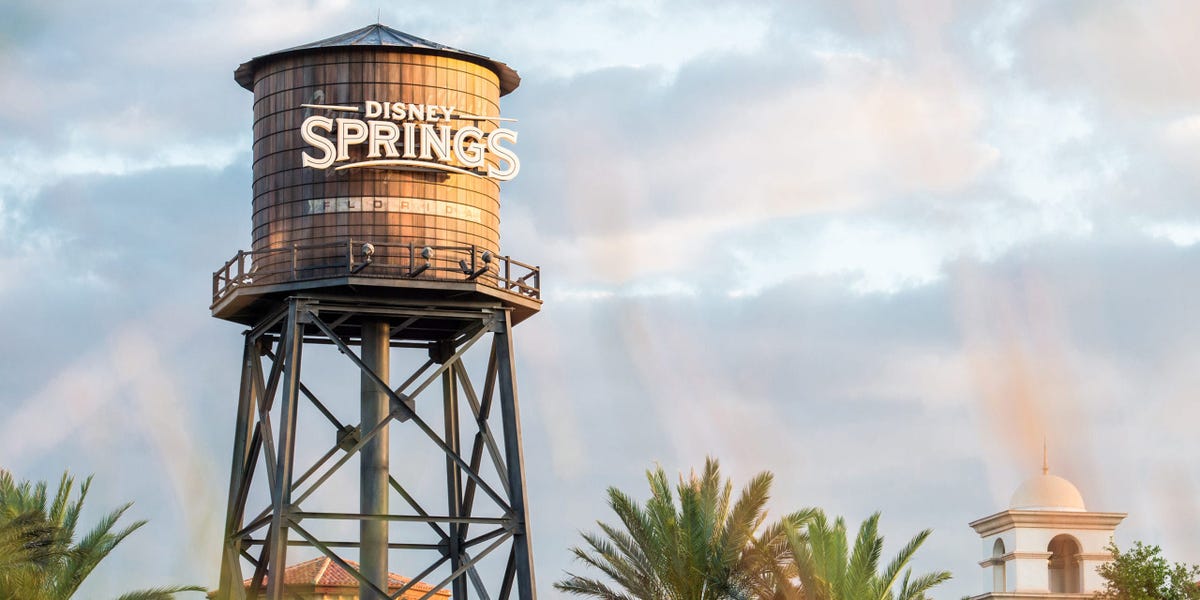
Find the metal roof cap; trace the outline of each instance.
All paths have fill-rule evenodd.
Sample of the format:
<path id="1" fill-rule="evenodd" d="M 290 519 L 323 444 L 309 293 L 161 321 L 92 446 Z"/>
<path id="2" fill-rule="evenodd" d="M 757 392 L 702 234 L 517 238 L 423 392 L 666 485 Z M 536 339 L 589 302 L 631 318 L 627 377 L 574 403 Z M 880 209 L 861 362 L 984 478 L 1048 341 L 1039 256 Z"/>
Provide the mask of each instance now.
<path id="1" fill-rule="evenodd" d="M 499 79 L 501 96 L 508 94 L 519 86 L 521 80 L 517 72 L 504 63 L 490 58 L 411 35 L 378 23 L 349 32 L 328 38 L 259 56 L 241 64 L 234 72 L 235 81 L 245 89 L 253 91 L 254 75 L 260 65 L 268 59 L 287 55 L 340 47 L 392 47 L 410 49 L 425 53 L 443 55 L 463 59 L 480 64 L 494 71 Z"/>

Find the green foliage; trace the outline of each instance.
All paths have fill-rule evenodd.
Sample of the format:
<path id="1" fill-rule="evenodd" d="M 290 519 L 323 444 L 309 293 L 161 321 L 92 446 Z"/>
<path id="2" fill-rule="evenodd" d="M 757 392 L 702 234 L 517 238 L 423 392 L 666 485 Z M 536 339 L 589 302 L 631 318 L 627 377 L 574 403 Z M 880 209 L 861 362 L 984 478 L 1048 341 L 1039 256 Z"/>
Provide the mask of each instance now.
<path id="1" fill-rule="evenodd" d="M 91 483 L 91 476 L 79 486 L 78 496 L 72 501 L 75 480 L 65 472 L 53 496 L 49 496 L 47 483 L 15 482 L 10 473 L 0 469 L 0 600 L 65 600 L 72 597 L 92 570 L 127 537 L 146 523 L 140 520 L 118 530 L 117 523 L 132 504 L 126 504 L 103 516 L 97 524 L 77 539 L 76 531 L 85 498 Z M 177 586 L 130 593 L 121 599 L 171 599 L 174 593 L 182 591 L 205 591 L 201 586 Z"/>
<path id="2" fill-rule="evenodd" d="M 924 600 L 926 591 L 950 578 L 950 573 L 942 571 L 914 577 L 908 563 L 931 532 L 921 531 L 880 571 L 883 541 L 878 532 L 878 513 L 864 522 L 851 546 L 842 518 L 830 524 L 821 510 L 805 509 L 768 524 L 765 511 L 772 477 L 767 471 L 754 477 L 734 503 L 731 482 L 721 480 L 717 462 L 709 458 L 700 476 L 681 477 L 674 491 L 661 467 L 647 474 L 652 494 L 643 507 L 618 489 L 608 488 L 609 504 L 620 520 L 620 526 L 598 522 L 602 534 L 584 533 L 585 546 L 571 549 L 577 559 L 606 576 L 600 579 L 573 574 L 554 584 L 559 591 L 609 600 L 707 600 L 737 599 L 780 600 Z"/>
<path id="3" fill-rule="evenodd" d="M 879 513 L 875 513 L 862 523 L 851 547 L 844 520 L 839 516 L 831 525 L 822 511 L 816 511 L 803 530 L 793 531 L 789 536 L 801 589 L 806 600 L 923 600 L 929 589 L 951 578 L 951 574 L 945 570 L 913 577 L 911 568 L 906 568 L 915 553 L 931 533 L 927 528 L 907 542 L 881 573 L 879 569 L 884 539 L 878 532 Z"/>
<path id="4" fill-rule="evenodd" d="M 602 534 L 583 533 L 586 546 L 571 548 L 577 559 L 602 573 L 610 582 L 567 572 L 567 578 L 554 584 L 558 591 L 604 599 L 675 600 L 711 600 L 768 597 L 781 592 L 778 577 L 786 574 L 789 549 L 786 534 L 808 518 L 803 511 L 764 527 L 772 475 L 766 471 L 755 476 L 734 501 L 732 483 L 721 479 L 718 462 L 710 457 L 699 477 L 694 473 L 686 479 L 681 476 L 674 492 L 662 467 L 646 473 L 652 495 L 644 506 L 616 488 L 608 488 L 608 503 L 621 522 L 620 526 L 597 522 Z"/>
<path id="5" fill-rule="evenodd" d="M 65 557 L 59 528 L 47 519 L 44 508 L 46 501 L 46 487 L 44 483 L 35 488 L 29 482 L 15 483 L 10 473 L 0 470 L 0 598 L 11 598 L 11 590 L 26 587 L 38 577 L 39 573 Z"/>
<path id="6" fill-rule="evenodd" d="M 1159 546 L 1147 546 L 1138 540 L 1131 548 L 1122 553 L 1112 541 L 1107 548 L 1113 559 L 1096 570 L 1106 580 L 1105 589 L 1096 595 L 1100 600 L 1200 600 L 1200 586 L 1196 585 L 1200 578 L 1200 566 L 1179 563 L 1169 564 L 1161 554 Z"/>

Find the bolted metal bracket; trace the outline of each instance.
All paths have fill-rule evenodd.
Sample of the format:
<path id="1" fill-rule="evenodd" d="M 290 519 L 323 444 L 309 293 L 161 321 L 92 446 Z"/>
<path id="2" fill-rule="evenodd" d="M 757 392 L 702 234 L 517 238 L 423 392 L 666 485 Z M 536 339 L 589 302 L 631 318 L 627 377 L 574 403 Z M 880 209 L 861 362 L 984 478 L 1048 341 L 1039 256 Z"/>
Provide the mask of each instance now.
<path id="1" fill-rule="evenodd" d="M 298 303 L 298 309 L 297 322 L 300 324 L 311 324 L 313 319 L 319 317 L 319 308 L 303 303 Z"/>
<path id="2" fill-rule="evenodd" d="M 391 413 L 402 421 L 407 419 L 407 415 L 416 411 L 416 403 L 414 398 L 405 394 L 398 394 L 403 400 L 403 404 L 407 409 L 402 408 L 396 397 L 391 397 L 389 405 Z"/>
<path id="3" fill-rule="evenodd" d="M 429 347 L 429 358 L 437 364 L 443 364 L 455 354 L 455 345 L 452 340 L 439 340 L 431 343 Z"/>
<path id="4" fill-rule="evenodd" d="M 336 433 L 336 445 L 342 450 L 348 452 L 359 443 L 361 436 L 361 429 L 353 425 L 346 425 Z"/>

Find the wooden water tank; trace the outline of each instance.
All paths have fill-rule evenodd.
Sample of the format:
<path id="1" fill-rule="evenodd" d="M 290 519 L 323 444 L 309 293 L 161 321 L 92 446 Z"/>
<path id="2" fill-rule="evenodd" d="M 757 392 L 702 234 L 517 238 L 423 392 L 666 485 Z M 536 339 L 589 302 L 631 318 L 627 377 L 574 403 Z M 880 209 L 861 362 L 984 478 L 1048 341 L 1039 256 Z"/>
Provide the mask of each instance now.
<path id="1" fill-rule="evenodd" d="M 214 274 L 214 307 L 235 288 L 327 280 L 339 285 L 348 277 L 394 280 L 393 287 L 424 282 L 466 282 L 493 287 L 539 301 L 536 269 L 500 255 L 500 179 L 516 169 L 515 136 L 500 116 L 500 97 L 516 88 L 520 80 L 515 71 L 500 62 L 403 33 L 379 24 L 339 36 L 256 58 L 238 67 L 234 79 L 254 94 L 252 246 Z M 438 144 L 463 134 L 461 149 L 478 143 L 478 156 L 456 150 L 443 157 Z M 341 146 L 341 136 L 354 140 L 369 125 L 371 140 Z M 313 166 L 319 159 L 336 156 L 337 161 L 323 168 Z M 335 151 L 327 155 L 314 136 L 324 138 Z M 381 139 L 396 135 L 389 145 L 376 142 L 376 127 Z M 388 115 L 371 115 L 383 104 Z"/>
<path id="2" fill-rule="evenodd" d="M 302 155 L 318 153 L 301 138 L 301 125 L 311 115 L 364 119 L 364 114 L 311 107 L 334 106 L 363 109 L 368 101 L 454 108 L 453 116 L 499 117 L 499 97 L 516 85 L 503 89 L 500 80 L 504 67 L 488 59 L 415 38 L 378 24 L 337 38 L 255 59 L 238 79 L 254 92 L 253 251 L 260 254 L 259 277 L 267 278 L 292 269 L 294 260 L 301 276 L 322 276 L 342 270 L 348 254 L 362 260 L 362 243 L 374 245 L 372 273 L 404 275 L 412 254 L 430 248 L 436 265 L 455 267 L 469 249 L 499 255 L 500 183 L 485 176 L 438 171 L 379 168 L 318 169 L 302 166 Z M 499 121 L 450 119 L 455 130 L 473 124 L 487 133 L 499 127 Z M 366 161 L 367 144 L 349 146 L 349 164 Z M 454 272 L 433 269 L 423 276 L 457 278 Z M 302 256 L 292 256 L 295 245 L 303 248 Z M 496 156 L 488 155 L 489 165 L 496 166 Z"/>

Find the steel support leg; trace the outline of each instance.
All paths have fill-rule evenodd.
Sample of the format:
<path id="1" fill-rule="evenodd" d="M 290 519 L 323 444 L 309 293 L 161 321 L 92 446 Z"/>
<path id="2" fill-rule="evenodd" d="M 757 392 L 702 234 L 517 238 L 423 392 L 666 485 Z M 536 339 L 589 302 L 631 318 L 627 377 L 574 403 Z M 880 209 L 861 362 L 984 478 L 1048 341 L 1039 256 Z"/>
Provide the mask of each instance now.
<path id="1" fill-rule="evenodd" d="M 324 298 L 292 298 L 246 333 L 218 596 L 222 600 L 245 600 L 247 596 L 280 600 L 287 596 L 283 580 L 289 546 L 306 546 L 320 551 L 358 580 L 362 600 L 387 598 L 389 562 L 389 549 L 424 552 L 430 561 L 404 565 L 405 574 L 414 577 L 401 593 L 424 581 L 438 589 L 449 588 L 454 600 L 536 599 L 510 316 L 506 309 L 489 305 L 482 310 L 396 304 L 342 303 Z M 445 455 L 445 513 L 433 506 L 424 506 L 389 474 L 389 420 L 406 420 L 406 431 L 435 445 Z M 361 422 L 357 432 L 334 416 L 336 406 L 323 404 L 301 381 L 301 357 L 304 343 L 331 343 L 359 369 Z M 296 445 L 312 442 L 296 440 L 299 403 L 302 395 L 334 425 L 336 445 L 309 466 L 294 464 Z M 357 511 L 319 512 L 302 509 L 307 500 L 353 459 L 359 459 L 361 488 Z M 391 347 L 427 349 L 430 358 L 393 390 L 389 381 Z M 492 343 L 482 388 L 476 388 L 462 356 L 490 334 Z M 355 519 L 360 526 L 358 540 L 325 539 L 307 523 Z M 426 522 L 437 537 L 389 539 L 389 523 Z M 434 396 L 441 382 L 443 431 L 438 431 L 426 421 L 437 406 Z M 500 580 L 485 581 L 478 565 L 493 552 L 492 570 L 504 569 Z M 387 502 L 393 489 L 406 503 L 395 515 Z M 358 550 L 359 566 L 351 566 L 342 549 Z M 241 582 L 250 570 L 242 560 L 253 566 L 249 595 Z M 501 485 L 481 475 L 493 466 Z M 262 490 L 269 490 L 269 504 L 262 508 Z M 250 490 L 254 478 L 263 489 Z M 263 362 L 272 361 L 265 377 Z M 463 435 L 470 446 L 464 456 Z M 470 415 L 459 414 L 465 405 Z"/>
<path id="2" fill-rule="evenodd" d="M 442 376 L 445 434 L 445 443 L 457 454 L 461 453 L 459 427 L 458 394 L 455 368 L 445 370 Z M 447 484 L 447 500 L 448 516 L 455 517 L 462 516 L 462 476 L 460 468 L 456 462 L 447 456 L 446 462 Z M 450 567 L 452 572 L 458 571 L 462 562 L 462 537 L 463 525 L 451 521 L 448 526 L 449 531 L 448 552 L 450 559 Z M 451 597 L 457 600 L 467 600 L 467 576 L 465 572 L 452 581 Z"/>
<path id="3" fill-rule="evenodd" d="M 389 429 L 385 425 L 378 434 L 364 445 L 360 453 L 360 512 L 365 515 L 388 515 L 389 473 Z M 360 523 L 360 554 L 361 572 L 366 579 L 382 590 L 388 590 L 388 521 L 363 519 Z M 390 367 L 390 326 L 386 320 L 367 320 L 362 325 L 361 359 L 365 366 L 376 374 L 384 384 L 388 384 Z M 364 372 L 361 376 L 361 415 L 363 433 L 372 430 L 375 426 L 389 418 L 390 409 L 388 393 L 373 379 Z M 365 600 L 377 600 L 375 591 L 365 584 L 360 584 L 360 599 Z"/>
<path id="4" fill-rule="evenodd" d="M 512 512 L 516 521 L 512 549 L 519 600 L 535 600 L 536 596 L 534 571 L 525 498 L 525 474 L 515 372 L 513 361 L 513 344 L 511 330 L 511 313 L 504 309 L 500 314 L 494 341 L 497 363 L 498 379 L 497 384 L 501 408 L 506 461 Z"/>
<path id="5" fill-rule="evenodd" d="M 253 361 L 259 360 L 256 343 L 247 335 L 244 349 L 238 405 L 234 436 L 234 446 L 232 460 L 224 544 L 221 563 L 217 599 L 222 600 L 242 600 L 245 595 L 241 565 L 241 539 L 235 539 L 235 534 L 242 526 L 244 498 L 246 492 L 243 488 L 248 482 L 248 476 L 256 466 L 250 463 L 249 441 L 256 423 L 253 414 L 256 410 L 253 377 Z"/>
<path id="6" fill-rule="evenodd" d="M 285 361 L 282 373 L 282 392 L 277 445 L 276 478 L 272 492 L 273 511 L 269 536 L 269 553 L 266 559 L 270 565 L 266 596 L 268 600 L 284 600 L 283 574 L 286 567 L 286 557 L 290 519 L 294 454 L 303 326 L 301 322 L 303 308 L 296 299 L 290 299 L 279 359 Z"/>

